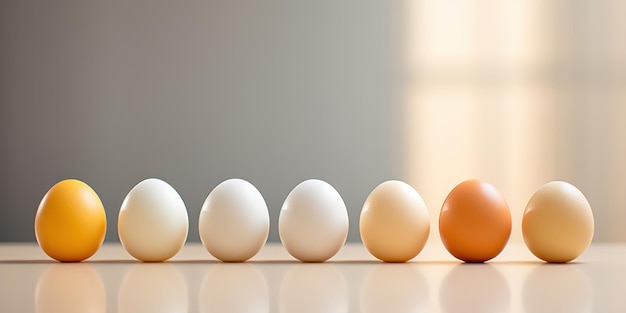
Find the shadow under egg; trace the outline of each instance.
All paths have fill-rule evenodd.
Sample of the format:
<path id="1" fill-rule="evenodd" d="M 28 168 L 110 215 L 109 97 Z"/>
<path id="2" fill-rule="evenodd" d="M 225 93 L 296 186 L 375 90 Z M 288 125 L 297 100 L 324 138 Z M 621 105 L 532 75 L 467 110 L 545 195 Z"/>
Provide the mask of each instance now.
<path id="1" fill-rule="evenodd" d="M 270 312 L 270 306 L 269 289 L 265 278 L 259 270 L 254 265 L 246 263 L 219 263 L 212 267 L 205 275 L 200 288 L 198 298 L 198 304 L 199 312 Z"/>
<path id="2" fill-rule="evenodd" d="M 575 264 L 543 264 L 537 266 L 529 273 L 524 282 L 522 292 L 522 299 L 525 312 L 531 312 L 535 313 L 548 312 L 552 313 L 565 312 L 571 313 L 582 312 L 592 312 L 593 308 L 593 300 L 591 284 L 586 274 Z"/>
<path id="3" fill-rule="evenodd" d="M 429 306 L 429 291 L 428 284 L 424 277 L 416 265 L 407 263 L 400 263 L 398 264 L 379 264 L 370 269 L 366 275 L 361 287 L 360 294 L 360 308 L 362 312 L 428 312 Z"/>
<path id="4" fill-rule="evenodd" d="M 510 288 L 507 282 L 501 273 L 491 265 L 480 263 L 465 263 L 454 266 L 445 277 L 440 287 L 439 299 L 442 312 L 510 312 Z"/>
<path id="5" fill-rule="evenodd" d="M 74 263 L 70 264 L 52 264 L 42 275 L 38 281 L 35 293 L 35 312 L 39 313 L 56 312 L 72 313 L 73 312 L 106 312 L 106 294 L 103 282 L 100 276 L 90 264 L 84 263 Z"/>

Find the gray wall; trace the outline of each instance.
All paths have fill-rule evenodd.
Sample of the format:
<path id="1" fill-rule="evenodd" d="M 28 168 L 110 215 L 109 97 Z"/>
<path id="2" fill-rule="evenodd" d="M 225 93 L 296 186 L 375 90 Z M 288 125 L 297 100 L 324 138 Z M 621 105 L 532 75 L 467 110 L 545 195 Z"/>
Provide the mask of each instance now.
<path id="1" fill-rule="evenodd" d="M 186 202 L 190 217 L 189 241 L 198 241 L 197 222 L 201 204 L 215 184 L 232 177 L 246 178 L 260 189 L 270 207 L 271 224 L 270 241 L 278 241 L 277 224 L 279 209 L 288 192 L 301 181 L 313 177 L 327 180 L 341 193 L 349 209 L 350 229 L 349 240 L 358 240 L 358 215 L 366 195 L 379 183 L 389 178 L 402 178 L 401 124 L 402 86 L 399 77 L 402 59 L 403 11 L 400 4 L 386 1 L 286 0 L 254 1 L 153 1 L 149 0 L 77 1 L 4 0 L 0 4 L 0 241 L 34 241 L 33 221 L 40 199 L 55 182 L 67 178 L 78 178 L 91 185 L 100 196 L 107 211 L 107 241 L 117 241 L 117 214 L 124 196 L 137 183 L 147 177 L 160 177 L 175 187 Z"/>

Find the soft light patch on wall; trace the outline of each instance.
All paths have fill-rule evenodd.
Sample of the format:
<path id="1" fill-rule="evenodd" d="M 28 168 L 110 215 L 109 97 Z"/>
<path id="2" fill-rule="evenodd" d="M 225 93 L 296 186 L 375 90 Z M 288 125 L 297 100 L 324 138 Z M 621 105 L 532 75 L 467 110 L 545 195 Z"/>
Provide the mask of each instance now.
<path id="1" fill-rule="evenodd" d="M 521 216 L 526 202 L 535 189 L 554 176 L 554 145 L 559 126 L 553 123 L 560 109 L 554 97 L 548 77 L 537 74 L 537 70 L 550 61 L 551 47 L 546 31 L 539 31 L 546 23 L 543 19 L 548 8 L 536 1 L 440 1 L 422 0 L 409 2 L 408 62 L 410 79 L 407 88 L 407 167 L 409 171 L 409 183 L 415 186 L 427 203 L 431 217 L 431 241 L 439 241 L 438 216 L 443 201 L 452 188 L 463 180 L 475 178 L 486 180 L 498 188 L 508 201 L 512 212 L 513 227 L 511 242 L 521 242 Z"/>

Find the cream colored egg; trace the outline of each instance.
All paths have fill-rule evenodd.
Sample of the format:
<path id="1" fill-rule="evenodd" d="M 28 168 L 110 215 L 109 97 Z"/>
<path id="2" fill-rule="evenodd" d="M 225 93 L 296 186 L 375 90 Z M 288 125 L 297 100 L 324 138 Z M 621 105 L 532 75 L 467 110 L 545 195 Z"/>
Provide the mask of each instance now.
<path id="1" fill-rule="evenodd" d="M 594 232 L 594 220 L 591 207 L 583 193 L 574 186 L 566 182 L 560 181 L 555 181 L 546 184 L 537 190 L 527 204 L 522 221 L 522 229 L 524 241 L 531 252 L 539 258 L 547 262 L 562 263 L 571 261 L 581 255 L 588 247 L 592 240 Z"/>
<path id="2" fill-rule="evenodd" d="M 138 183 L 128 194 L 123 202 L 119 213 L 118 224 L 118 233 L 122 244 L 129 254 L 141 261 L 152 262 L 164 261 L 174 256 L 183 246 L 186 240 L 188 232 L 188 214 L 183 200 L 173 187 L 159 179 L 151 178 Z"/>
<path id="3" fill-rule="evenodd" d="M 417 256 L 424 247 L 429 235 L 430 227 L 430 221 L 427 208 L 423 200 L 416 190 L 406 183 L 394 179 L 381 184 L 372 191 L 366 200 L 360 215 L 360 232 L 362 241 L 369 252 L 378 259 L 387 262 L 405 262 Z"/>
<path id="4" fill-rule="evenodd" d="M 348 218 L 346 206 L 340 195 L 329 183 L 316 179 L 310 179 L 299 184 L 288 195 L 281 209 L 279 217 L 279 233 L 281 241 L 286 250 L 294 257 L 304 262 L 322 262 L 332 257 L 338 252 L 345 242 L 348 234 Z"/>
<path id="5" fill-rule="evenodd" d="M 201 209 L 199 220 L 199 232 L 202 243 L 208 252 L 219 260 L 230 262 L 241 262 L 253 257 L 263 246 L 267 239 L 269 231 L 269 215 L 267 206 L 261 193 L 250 183 L 241 179 L 230 179 L 221 183 L 211 191 Z"/>

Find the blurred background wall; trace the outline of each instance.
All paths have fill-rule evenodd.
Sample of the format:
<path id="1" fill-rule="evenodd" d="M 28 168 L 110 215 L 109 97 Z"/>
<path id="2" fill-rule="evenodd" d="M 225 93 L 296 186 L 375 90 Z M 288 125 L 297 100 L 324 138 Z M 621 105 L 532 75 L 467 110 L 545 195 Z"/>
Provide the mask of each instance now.
<path id="1" fill-rule="evenodd" d="M 381 180 L 403 178 L 401 141 L 403 106 L 399 77 L 401 45 L 404 35 L 401 3 L 323 0 L 217 1 L 158 1 L 149 0 L 77 1 L 2 0 L 0 10 L 1 53 L 0 115 L 1 153 L 0 166 L 0 241 L 34 241 L 33 221 L 38 204 L 47 190 L 57 181 L 72 177 L 86 181 L 100 196 L 107 211 L 108 241 L 117 241 L 117 215 L 125 194 L 139 181 L 156 176 L 170 183 L 181 194 L 188 208 L 190 220 L 189 240 L 198 241 L 197 222 L 201 206 L 208 193 L 221 181 L 236 176 L 250 181 L 263 193 L 271 213 L 271 240 L 278 241 L 277 222 L 281 204 L 292 188 L 305 179 L 318 178 L 328 181 L 340 192 L 350 210 L 350 240 L 358 240 L 358 214 L 366 196 Z"/>
<path id="2" fill-rule="evenodd" d="M 308 178 L 326 179 L 342 194 L 350 214 L 350 241 L 359 241 L 358 218 L 364 200 L 375 186 L 386 179 L 402 179 L 413 185 L 423 196 L 431 212 L 432 240 L 437 241 L 437 213 L 447 193 L 462 180 L 479 177 L 493 183 L 508 199 L 514 220 L 512 241 L 520 241 L 521 213 L 530 195 L 546 181 L 557 179 L 574 183 L 589 197 L 596 219 L 596 241 L 626 241 L 626 194 L 622 191 L 626 174 L 626 144 L 621 135 L 626 134 L 626 42 L 622 38 L 626 5 L 620 1 L 453 1 L 447 0 L 385 1 L 381 0 L 157 1 L 138 0 L 82 1 L 3 0 L 0 7 L 0 241 L 34 241 L 33 224 L 38 203 L 51 185 L 65 178 L 79 178 L 95 188 L 107 209 L 108 241 L 117 241 L 117 214 L 124 196 L 138 182 L 149 177 L 161 177 L 177 189 L 187 204 L 190 218 L 189 241 L 198 241 L 197 222 L 201 204 L 212 188 L 225 179 L 239 177 L 253 182 L 266 198 L 271 218 L 270 241 L 278 241 L 277 222 L 281 203 L 295 185 Z"/>
<path id="3" fill-rule="evenodd" d="M 565 180 L 575 185 L 586 195 L 594 210 L 595 222 L 595 241 L 626 241 L 626 228 L 622 227 L 626 219 L 626 139 L 626 40 L 622 40 L 625 21 L 626 5 L 625 1 L 498 1 L 492 0 L 470 1 L 447 1 L 422 0 L 409 2 L 408 16 L 407 67 L 412 75 L 407 83 L 406 94 L 405 153 L 409 156 L 405 167 L 408 179 L 424 197 L 432 215 L 437 215 L 444 197 L 459 182 L 468 178 L 484 179 L 495 185 L 508 200 L 513 220 L 512 241 L 521 241 L 521 217 L 527 201 L 538 187 L 551 180 Z M 438 239 L 438 229 L 432 229 L 431 238 Z"/>

